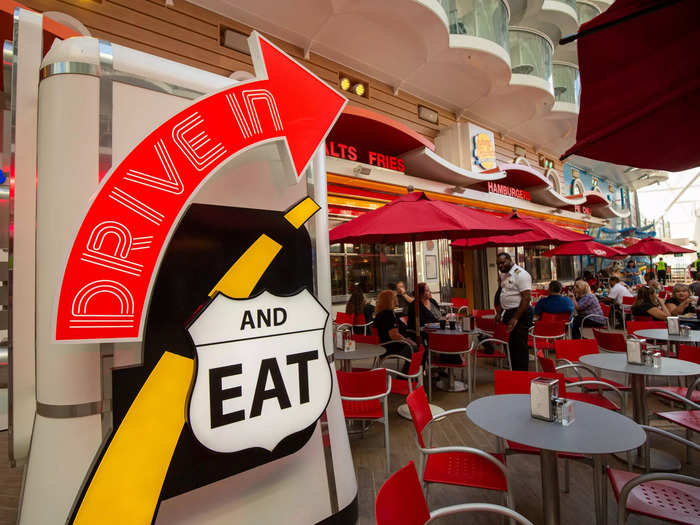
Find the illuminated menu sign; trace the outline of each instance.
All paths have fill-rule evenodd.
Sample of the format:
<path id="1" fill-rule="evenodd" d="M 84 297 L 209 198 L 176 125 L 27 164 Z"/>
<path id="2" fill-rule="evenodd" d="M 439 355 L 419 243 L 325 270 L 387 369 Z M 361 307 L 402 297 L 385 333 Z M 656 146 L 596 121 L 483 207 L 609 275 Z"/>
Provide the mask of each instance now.
<path id="1" fill-rule="evenodd" d="M 493 182 L 487 182 L 487 189 L 489 193 L 495 193 L 499 194 L 524 200 L 531 201 L 531 197 L 528 191 L 516 188 L 506 185 Z"/>
<path id="2" fill-rule="evenodd" d="M 405 172 L 405 165 L 403 159 L 390 155 L 385 154 L 370 150 L 365 150 L 353 145 L 349 145 L 335 141 L 329 141 L 326 141 L 326 155 L 351 161 L 355 161 L 395 171 Z"/>

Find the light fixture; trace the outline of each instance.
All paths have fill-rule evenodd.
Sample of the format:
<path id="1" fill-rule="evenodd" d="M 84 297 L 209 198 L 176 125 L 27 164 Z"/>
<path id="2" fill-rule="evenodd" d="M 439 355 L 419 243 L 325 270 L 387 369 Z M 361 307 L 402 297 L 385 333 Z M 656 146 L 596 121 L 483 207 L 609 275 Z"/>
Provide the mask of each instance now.
<path id="1" fill-rule="evenodd" d="M 459 186 L 456 186 L 448 188 L 445 191 L 448 193 L 452 194 L 459 193 L 464 193 L 465 189 L 465 188 Z"/>
<path id="2" fill-rule="evenodd" d="M 220 45 L 250 56 L 250 52 L 247 40 L 249 35 L 223 27 L 222 26 L 220 34 Z"/>
<path id="3" fill-rule="evenodd" d="M 351 86 L 351 82 L 349 78 L 345 77 L 341 77 L 339 84 L 341 89 L 344 91 L 348 91 L 349 90 Z"/>
<path id="4" fill-rule="evenodd" d="M 357 95 L 360 96 L 364 96 L 366 92 L 366 90 L 365 86 L 361 83 L 357 83 L 352 86 L 352 92 Z"/>
<path id="5" fill-rule="evenodd" d="M 357 165 L 353 170 L 353 174 L 356 176 L 366 176 L 370 175 L 371 171 L 371 168 L 361 165 Z"/>
<path id="6" fill-rule="evenodd" d="M 439 116 L 438 112 L 432 109 L 422 105 L 418 105 L 418 117 L 422 120 L 429 122 L 433 124 L 438 124 Z"/>

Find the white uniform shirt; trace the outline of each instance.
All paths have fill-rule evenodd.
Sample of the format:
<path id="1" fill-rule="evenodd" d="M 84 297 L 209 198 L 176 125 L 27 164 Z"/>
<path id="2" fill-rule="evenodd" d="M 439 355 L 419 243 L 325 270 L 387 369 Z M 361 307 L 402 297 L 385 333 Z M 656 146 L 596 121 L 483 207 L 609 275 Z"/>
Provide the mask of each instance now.
<path id="1" fill-rule="evenodd" d="M 622 304 L 623 297 L 634 297 L 634 295 L 625 285 L 618 281 L 609 291 L 608 296 L 611 300 L 613 300 L 618 304 Z"/>
<path id="2" fill-rule="evenodd" d="M 507 274 L 501 274 L 501 290 L 500 301 L 502 310 L 507 310 L 519 307 L 521 299 L 520 293 L 527 290 L 531 290 L 532 286 L 532 279 L 529 273 L 523 268 L 514 264 Z"/>

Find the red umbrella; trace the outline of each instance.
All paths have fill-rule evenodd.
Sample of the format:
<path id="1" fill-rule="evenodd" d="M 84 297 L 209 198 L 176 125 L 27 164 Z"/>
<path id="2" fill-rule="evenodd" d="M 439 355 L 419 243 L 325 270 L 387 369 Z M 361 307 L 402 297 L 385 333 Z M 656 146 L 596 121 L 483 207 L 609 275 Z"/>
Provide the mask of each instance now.
<path id="1" fill-rule="evenodd" d="M 650 268 L 652 263 L 652 256 L 656 255 L 686 253 L 694 253 L 696 250 L 689 249 L 676 245 L 662 241 L 658 239 L 649 237 L 641 240 L 636 243 L 620 250 L 627 255 L 645 255 L 649 256 L 650 262 Z"/>
<path id="2" fill-rule="evenodd" d="M 453 242 L 451 246 L 462 247 L 507 246 L 514 246 L 548 244 L 559 244 L 565 242 L 584 241 L 592 239 L 592 237 L 538 219 L 527 217 L 521 218 L 515 213 L 506 220 L 516 228 L 531 228 L 523 233 L 466 239 L 462 239 Z"/>
<path id="3" fill-rule="evenodd" d="M 700 2 L 696 0 L 616 0 L 614 4 L 602 14 L 582 25 L 577 35 L 563 39 L 561 45 L 577 38 L 581 85 L 581 97 L 576 142 L 562 157 L 574 154 L 615 164 L 673 171 L 680 171 L 700 165 L 700 129 L 697 124 L 700 119 L 700 54 L 697 49 L 700 38 Z"/>
<path id="4" fill-rule="evenodd" d="M 563 244 L 542 254 L 544 256 L 549 257 L 557 255 L 586 255 L 590 256 L 608 258 L 624 257 L 627 255 L 620 250 L 613 247 L 607 246 L 592 240 L 587 241 L 573 242 Z"/>
<path id="5" fill-rule="evenodd" d="M 413 255 L 414 292 L 417 292 L 417 266 L 415 241 L 444 238 L 455 239 L 467 236 L 485 236 L 509 233 L 521 233 L 529 228 L 519 225 L 514 225 L 511 221 L 483 212 L 462 206 L 428 198 L 423 192 L 412 192 L 393 201 L 382 207 L 333 228 L 330 232 L 330 242 L 369 243 L 388 243 L 411 242 Z M 416 308 L 416 328 L 419 333 L 418 315 L 420 309 Z"/>

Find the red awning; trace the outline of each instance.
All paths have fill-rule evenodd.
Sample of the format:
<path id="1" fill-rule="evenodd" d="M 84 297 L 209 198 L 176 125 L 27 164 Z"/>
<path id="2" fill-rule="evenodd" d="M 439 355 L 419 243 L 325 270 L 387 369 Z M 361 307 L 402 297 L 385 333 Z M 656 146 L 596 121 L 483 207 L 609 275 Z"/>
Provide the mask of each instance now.
<path id="1" fill-rule="evenodd" d="M 697 124 L 700 120 L 700 24 L 700 2 L 696 0 L 617 0 L 607 11 L 580 27 L 578 41 L 578 51 L 581 82 L 581 99 L 576 142 L 562 157 L 574 154 L 602 161 L 642 168 L 678 171 L 700 166 L 700 129 Z"/>
<path id="2" fill-rule="evenodd" d="M 481 238 L 461 239 L 453 242 L 452 246 L 461 247 L 508 246 L 539 245 L 559 244 L 564 242 L 583 241 L 590 240 L 591 237 L 550 223 L 545 221 L 529 217 L 520 217 L 515 214 L 505 220 L 512 224 L 514 228 L 528 228 L 531 230 L 517 234 L 499 235 Z"/>
<path id="3" fill-rule="evenodd" d="M 471 236 L 487 236 L 496 234 L 521 233 L 529 228 L 513 224 L 509 221 L 490 214 L 462 206 L 428 198 L 423 192 L 412 192 L 395 200 L 381 208 L 368 212 L 357 218 L 333 228 L 330 233 L 330 242 L 377 243 L 392 243 L 418 241 L 444 238 L 453 239 Z"/>

